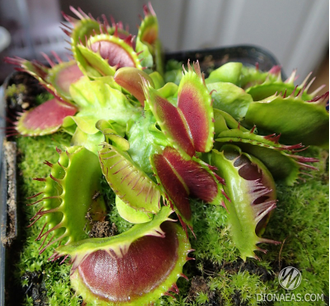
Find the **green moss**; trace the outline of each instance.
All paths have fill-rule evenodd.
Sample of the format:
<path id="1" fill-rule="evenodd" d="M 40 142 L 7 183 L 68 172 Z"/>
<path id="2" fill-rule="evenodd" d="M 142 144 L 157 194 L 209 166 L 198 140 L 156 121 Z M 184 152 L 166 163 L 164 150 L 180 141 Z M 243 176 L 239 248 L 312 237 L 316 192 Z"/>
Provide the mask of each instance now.
<path id="1" fill-rule="evenodd" d="M 312 178 L 308 177 L 306 181 L 291 187 L 277 185 L 278 203 L 264 236 L 282 242 L 281 245 L 262 244 L 261 247 L 268 250 L 267 255 L 257 251 L 260 261 L 248 259 L 245 263 L 238 258 L 239 254 L 231 241 L 226 221 L 227 214 L 224 208 L 208 205 L 198 202 L 193 202 L 194 229 L 197 239 L 191 237 L 192 246 L 195 250 L 194 255 L 196 259 L 193 265 L 190 261 L 186 266 L 187 274 L 190 279 L 188 285 L 180 286 L 181 296 L 185 297 L 190 294 L 192 275 L 199 275 L 205 279 L 208 287 L 208 293 L 201 291 L 195 293 L 194 300 L 186 303 L 186 305 L 208 305 L 213 302 L 217 305 L 252 305 L 263 304 L 262 294 L 277 295 L 278 300 L 286 294 L 294 294 L 298 299 L 306 294 L 315 294 L 324 299 L 315 302 L 315 305 L 326 305 L 325 300 L 329 293 L 329 262 L 328 257 L 329 233 L 328 229 L 329 221 L 329 215 L 328 162 L 328 155 L 327 151 L 312 148 L 303 154 L 310 156 L 318 157 L 320 161 L 317 165 L 319 171 L 314 172 Z M 298 268 L 302 274 L 302 281 L 300 286 L 292 292 L 285 291 L 279 284 L 278 275 L 281 269 L 290 265 Z M 310 305 L 310 302 L 290 301 L 287 305 Z M 184 299 L 180 299 L 174 304 L 179 306 Z M 274 305 L 280 305 L 283 301 L 276 301 Z"/>
<path id="2" fill-rule="evenodd" d="M 26 88 L 24 84 L 20 84 L 16 85 L 17 84 L 12 84 L 6 88 L 6 97 L 13 98 L 14 98 L 15 95 L 23 92 L 27 89 Z"/>
<path id="3" fill-rule="evenodd" d="M 24 243 L 21 248 L 20 260 L 17 264 L 15 271 L 16 278 L 22 281 L 22 287 L 27 288 L 26 278 L 22 277 L 28 272 L 41 272 L 43 276 L 42 281 L 45 286 L 50 305 L 71 305 L 72 295 L 69 282 L 70 266 L 66 263 L 60 266 L 57 262 L 49 264 L 48 259 L 53 251 L 51 247 L 39 255 L 41 242 L 35 240 L 42 228 L 43 224 L 43 220 L 37 221 L 32 227 L 27 227 L 31 219 L 40 207 L 38 205 L 26 206 L 34 201 L 26 198 L 39 193 L 43 183 L 32 179 L 45 177 L 49 175 L 49 167 L 43 163 L 45 160 L 54 163 L 58 160 L 58 155 L 56 148 L 63 150 L 69 145 L 70 139 L 66 134 L 58 133 L 53 135 L 38 137 L 21 137 L 17 138 L 18 154 L 18 205 L 22 212 L 21 229 Z M 34 305 L 30 296 L 26 295 L 25 300 L 25 305 Z M 78 296 L 72 300 L 79 301 Z"/>
<path id="4" fill-rule="evenodd" d="M 46 92 L 41 94 L 37 96 L 36 95 L 35 104 L 37 106 L 41 104 L 46 101 L 54 98 L 54 96 L 48 92 Z"/>
<path id="5" fill-rule="evenodd" d="M 189 261 L 184 268 L 184 273 L 189 279 L 180 278 L 177 284 L 181 294 L 174 299 L 166 295 L 157 301 L 155 305 L 213 305 L 257 305 L 260 294 L 272 294 L 279 295 L 288 293 L 279 284 L 277 277 L 280 270 L 285 266 L 292 265 L 300 270 L 303 278 L 300 286 L 292 292 L 303 295 L 311 293 L 328 296 L 328 262 L 328 228 L 329 220 L 328 199 L 327 152 L 312 147 L 306 154 L 320 157 L 319 171 L 314 173 L 314 177 L 292 187 L 277 185 L 278 204 L 263 237 L 281 241 L 283 245 L 261 245 L 268 250 L 267 255 L 259 252 L 260 261 L 248 259 L 245 263 L 239 259 L 239 254 L 231 240 L 227 223 L 227 212 L 223 207 L 205 204 L 198 201 L 192 201 L 193 226 L 196 237 L 189 233 L 195 261 Z M 40 241 L 34 241 L 43 225 L 41 220 L 26 230 L 23 235 L 26 239 L 22 247 L 20 259 L 15 272 L 16 278 L 21 280 L 24 289 L 27 285 L 27 280 L 21 277 L 27 272 L 41 272 L 44 285 L 46 289 L 49 305 L 78 305 L 82 302 L 70 289 L 69 279 L 70 267 L 68 263 L 50 262 L 46 260 L 52 255 L 52 248 L 46 249 L 45 253 L 39 254 Z M 56 147 L 64 150 L 70 141 L 70 137 L 61 133 L 52 135 L 35 138 L 31 137 L 21 137 L 17 139 L 19 154 L 19 206 L 25 215 L 23 223 L 28 224 L 30 219 L 38 209 L 38 205 L 25 206 L 32 201 L 25 199 L 29 196 L 38 193 L 42 183 L 32 179 L 36 177 L 46 177 L 49 173 L 49 168 L 42 161 L 56 162 L 58 158 Z M 118 233 L 126 230 L 132 225 L 119 217 L 114 204 L 115 195 L 108 187 L 106 181 L 102 180 L 103 194 L 109 207 L 109 220 L 117 225 Z M 25 305 L 34 305 L 31 297 L 27 295 L 24 301 Z M 196 275 L 204 282 L 202 287 L 195 286 Z M 304 305 L 304 303 L 291 301 L 288 305 Z M 314 305 L 326 305 L 323 301 Z M 274 304 L 279 306 L 281 301 Z"/>
<path id="6" fill-rule="evenodd" d="M 53 247 L 48 248 L 40 255 L 40 247 L 43 241 L 35 241 L 44 224 L 42 220 L 37 221 L 33 226 L 26 228 L 31 219 L 40 208 L 40 205 L 36 205 L 26 206 L 34 201 L 26 198 L 38 193 L 43 186 L 43 182 L 36 181 L 34 178 L 43 178 L 48 176 L 50 172 L 49 167 L 43 163 L 47 160 L 52 163 L 56 163 L 58 159 L 58 154 L 56 148 L 63 150 L 70 145 L 70 136 L 63 133 L 57 133 L 52 135 L 39 137 L 17 137 L 18 155 L 18 188 L 19 207 L 22 211 L 23 220 L 22 228 L 24 228 L 23 239 L 24 242 L 21 249 L 20 260 L 15 269 L 15 274 L 17 281 L 21 280 L 21 287 L 28 288 L 27 278 L 22 277 L 28 272 L 41 272 L 43 276 L 42 281 L 46 287 L 49 305 L 79 305 L 82 299 L 77 296 L 75 296 L 71 289 L 69 276 L 71 267 L 67 261 L 60 265 L 58 261 L 53 263 L 48 261 L 53 252 Z M 102 192 L 109 207 L 109 220 L 117 225 L 118 232 L 122 232 L 133 226 L 124 220 L 119 216 L 114 204 L 115 193 L 109 188 L 105 179 L 103 179 L 102 184 L 103 188 Z M 33 300 L 27 293 L 24 303 L 27 305 L 33 305 Z"/>

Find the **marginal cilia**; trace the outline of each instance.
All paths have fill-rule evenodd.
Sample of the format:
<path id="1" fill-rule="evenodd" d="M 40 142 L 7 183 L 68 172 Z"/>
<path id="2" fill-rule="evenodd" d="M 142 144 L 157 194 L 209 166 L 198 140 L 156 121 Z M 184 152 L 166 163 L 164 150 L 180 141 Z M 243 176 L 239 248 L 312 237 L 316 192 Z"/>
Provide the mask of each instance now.
<path id="1" fill-rule="evenodd" d="M 232 239 L 244 261 L 248 257 L 258 258 L 254 251 L 265 251 L 256 244 L 280 242 L 261 237 L 276 206 L 276 190 L 274 180 L 279 180 L 291 186 L 316 167 L 311 165 L 316 159 L 298 155 L 308 144 L 328 148 L 328 113 L 326 109 L 328 93 L 318 96 L 318 91 L 308 93 L 313 80 L 309 81 L 309 76 L 298 86 L 294 86 L 295 72 L 285 81 L 281 80 L 281 68 L 276 66 L 267 72 L 259 71 L 258 67 L 246 67 L 236 62 L 227 63 L 215 70 L 206 79 L 197 62 L 185 64 L 179 77 L 165 80 L 156 14 L 150 5 L 144 7 L 144 16 L 135 39 L 121 23 L 109 22 L 106 17 L 95 19 L 81 10 L 71 9 L 75 17 L 64 15 L 70 26 L 62 24 L 64 32 L 69 36 L 73 58 L 65 62 L 54 53 L 54 61 L 45 55 L 49 65 L 17 58 L 6 58 L 7 62 L 32 75 L 52 94 L 53 98 L 36 107 L 18 115 L 14 128 L 17 133 L 26 136 L 46 135 L 61 130 L 72 135 L 72 146 L 63 151 L 58 150 L 58 163 L 44 162 L 52 169 L 48 178 L 36 178 L 44 183 L 44 188 L 30 199 L 41 207 L 31 221 L 31 226 L 41 218 L 45 224 L 37 239 L 42 241 L 41 252 L 50 246 L 56 247 L 52 259 L 71 257 L 72 268 L 71 279 L 72 286 L 86 303 L 101 305 L 149 305 L 163 295 L 178 294 L 177 279 L 183 275 L 183 266 L 190 258 L 189 232 L 194 233 L 190 202 L 193 197 L 211 205 L 220 205 L 227 211 Z M 93 216 L 105 216 L 106 208 L 103 198 L 93 196 L 100 188 L 100 177 L 104 177 L 116 195 L 116 206 L 121 217 L 135 225 L 127 231 L 107 238 L 89 238 L 86 232 L 86 214 L 93 210 Z"/>

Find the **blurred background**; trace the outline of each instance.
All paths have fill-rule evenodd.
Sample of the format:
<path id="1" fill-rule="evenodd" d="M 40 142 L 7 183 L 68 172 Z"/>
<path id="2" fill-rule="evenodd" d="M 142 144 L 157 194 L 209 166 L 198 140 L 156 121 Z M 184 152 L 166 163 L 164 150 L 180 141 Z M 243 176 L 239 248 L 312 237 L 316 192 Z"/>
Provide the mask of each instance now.
<path id="1" fill-rule="evenodd" d="M 312 1 L 308 0 L 275 0 L 271 1 L 257 0 L 210 0 L 206 1 L 194 0 L 150 0 L 152 5 L 158 17 L 160 36 L 165 52 L 244 45 L 254 45 L 265 49 L 274 55 L 283 68 L 285 75 L 289 76 L 293 69 L 298 69 L 299 82 L 311 71 L 317 76 L 322 75 L 322 80 L 318 77 L 315 87 L 319 83 L 329 83 L 329 0 Z M 60 28 L 60 22 L 63 22 L 61 11 L 73 16 L 68 6 L 80 7 L 87 13 L 91 13 L 95 18 L 104 14 L 108 17 L 113 16 L 116 21 L 120 21 L 129 26 L 131 33 L 136 34 L 140 20 L 139 16 L 143 16 L 143 6 L 147 1 L 134 0 L 83 0 L 0 0 L 0 83 L 13 68 L 7 64 L 3 64 L 3 56 L 17 56 L 29 59 L 40 59 L 40 51 L 49 54 L 52 50 L 61 55 L 68 52 L 65 48 L 69 47 L 64 34 Z"/>

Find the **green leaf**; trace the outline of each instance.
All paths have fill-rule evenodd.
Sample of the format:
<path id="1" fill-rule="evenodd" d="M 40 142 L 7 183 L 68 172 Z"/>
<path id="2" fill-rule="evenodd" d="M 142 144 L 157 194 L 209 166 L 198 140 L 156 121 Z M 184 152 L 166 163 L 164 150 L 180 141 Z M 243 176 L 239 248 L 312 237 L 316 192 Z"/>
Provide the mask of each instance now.
<path id="1" fill-rule="evenodd" d="M 120 150 L 110 145 L 105 144 L 105 147 L 99 151 L 99 157 L 102 171 L 110 186 L 123 201 L 134 209 L 155 214 L 160 210 L 160 198 L 161 194 L 158 186 L 138 167 L 133 163 L 128 153 Z"/>
<path id="2" fill-rule="evenodd" d="M 145 223 L 151 221 L 154 215 L 150 213 L 146 213 L 142 211 L 135 209 L 127 204 L 117 196 L 116 197 L 116 207 L 120 216 L 127 221 L 134 224 Z"/>
<path id="3" fill-rule="evenodd" d="M 211 92 L 213 101 L 213 107 L 221 110 L 226 112 L 238 121 L 241 121 L 244 117 L 250 104 L 253 100 L 251 96 L 242 89 L 234 84 L 222 82 L 218 82 L 216 83 L 212 83 L 207 85 L 208 90 Z"/>
<path id="4" fill-rule="evenodd" d="M 212 71 L 207 79 L 205 80 L 206 84 L 221 82 L 226 82 L 234 84 L 238 86 L 240 85 L 240 80 L 242 67 L 242 63 L 236 62 L 229 62 Z"/>
<path id="5" fill-rule="evenodd" d="M 218 168 L 218 174 L 224 178 L 226 182 L 225 190 L 230 200 L 225 200 L 228 213 L 228 220 L 233 241 L 240 252 L 241 258 L 245 261 L 247 256 L 257 258 L 253 251 L 260 249 L 255 245 L 262 242 L 273 242 L 257 236 L 268 221 L 270 212 L 276 207 L 276 197 L 275 184 L 270 173 L 264 165 L 257 159 L 241 151 L 238 147 L 231 145 L 224 145 L 220 152 L 213 149 L 212 156 L 212 164 Z"/>
<path id="6" fill-rule="evenodd" d="M 231 129 L 220 133 L 215 140 L 219 144 L 214 146 L 218 148 L 229 142 L 238 146 L 244 151 L 256 157 L 262 161 L 273 175 L 274 179 L 283 181 L 286 185 L 293 185 L 299 178 L 302 169 L 315 169 L 314 167 L 304 163 L 307 162 L 316 162 L 314 158 L 303 157 L 296 154 L 296 149 L 298 152 L 304 147 L 301 145 L 282 145 L 278 143 L 279 136 L 273 134 L 266 136 L 261 136 L 248 131 L 247 132 L 239 129 Z"/>
<path id="7" fill-rule="evenodd" d="M 141 114 L 142 109 L 134 106 L 130 103 L 122 92 L 112 87 L 113 83 L 113 77 L 107 77 L 101 78 L 91 81 L 86 77 L 84 77 L 70 87 L 70 91 L 73 99 L 79 108 L 79 113 L 75 116 L 71 117 L 82 131 L 89 134 L 93 134 L 99 131 L 96 127 L 97 121 L 102 119 L 114 121 L 125 126 L 127 121 L 130 119 L 137 119 Z"/>
<path id="8" fill-rule="evenodd" d="M 254 102 L 250 104 L 245 118 L 245 123 L 249 126 L 256 125 L 261 132 L 266 133 L 274 133 L 281 134 L 281 141 L 288 144 L 302 143 L 305 145 L 316 145 L 325 148 L 329 146 L 329 114 L 324 106 L 328 100 L 328 92 L 325 95 L 306 102 L 301 98 L 301 94 L 297 96 L 291 95 L 287 97 L 280 95 L 275 95 L 258 102 Z"/>

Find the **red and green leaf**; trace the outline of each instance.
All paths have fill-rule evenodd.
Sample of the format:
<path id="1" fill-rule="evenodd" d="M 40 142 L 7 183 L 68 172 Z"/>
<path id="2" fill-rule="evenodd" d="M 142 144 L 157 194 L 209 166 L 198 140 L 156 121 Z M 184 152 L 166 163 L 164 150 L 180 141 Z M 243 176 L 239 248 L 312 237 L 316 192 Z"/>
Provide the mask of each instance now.
<path id="1" fill-rule="evenodd" d="M 49 100 L 38 106 L 28 111 L 23 113 L 19 116 L 18 120 L 15 124 L 16 126 L 15 128 L 21 135 L 36 136 L 51 134 L 58 130 L 62 125 L 64 119 L 68 116 L 73 116 L 77 112 L 77 108 L 72 105 L 54 98 L 54 99 Z"/>
<path id="2" fill-rule="evenodd" d="M 171 103 L 161 95 L 162 90 L 158 91 L 152 88 L 150 84 L 144 79 L 143 82 L 143 87 L 148 105 L 153 113 L 160 127 L 173 146 L 183 154 L 187 154 L 189 156 L 193 156 L 196 152 L 207 152 L 212 149 L 213 143 L 214 128 L 213 117 L 213 109 L 211 105 L 211 98 L 204 82 L 198 63 L 194 64 L 195 72 L 189 64 L 189 68 L 186 72 L 181 81 L 178 90 L 178 96 L 177 107 Z"/>
<path id="3" fill-rule="evenodd" d="M 100 305 L 107 305 L 111 303 L 118 305 L 144 305 L 152 303 L 163 295 L 173 291 L 178 292 L 176 281 L 182 275 L 182 268 L 188 259 L 188 254 L 191 250 L 189 242 L 182 228 L 172 222 L 168 217 L 171 211 L 168 207 L 163 207 L 159 214 L 157 214 L 151 222 L 136 225 L 129 230 L 119 235 L 108 238 L 97 238 L 84 240 L 57 249 L 57 256 L 70 255 L 73 262 L 71 281 L 73 288 L 83 297 L 85 302 L 96 302 Z"/>
<path id="4" fill-rule="evenodd" d="M 147 103 L 155 117 L 158 124 L 165 135 L 176 149 L 180 150 L 190 156 L 194 155 L 195 151 L 191 138 L 189 135 L 185 122 L 182 118 L 179 110 L 166 99 L 164 98 L 154 89 L 144 79 L 143 81 L 145 94 Z"/>
<path id="5" fill-rule="evenodd" d="M 207 152 L 211 150 L 213 146 L 214 127 L 213 120 L 213 110 L 211 97 L 204 81 L 204 77 L 201 72 L 200 67 L 198 62 L 194 63 L 194 71 L 188 61 L 188 71 L 185 71 L 184 75 L 181 80 L 178 91 L 178 108 L 181 112 L 188 127 L 195 151 L 200 152 Z"/>
<path id="6" fill-rule="evenodd" d="M 140 27 L 139 28 L 138 36 L 142 43 L 145 43 L 151 46 L 153 46 L 158 38 L 158 21 L 155 13 L 150 3 L 149 2 L 149 6 L 145 5 L 143 7 L 144 12 L 145 16 L 141 23 Z"/>
<path id="7" fill-rule="evenodd" d="M 143 69 L 137 55 L 133 48 L 133 37 L 129 36 L 123 40 L 115 35 L 105 34 L 101 34 L 92 36 L 83 44 L 78 44 L 77 47 L 88 64 L 90 65 L 102 75 L 114 75 L 116 69 L 123 67 L 135 67 L 139 69 Z"/>
<path id="8" fill-rule="evenodd" d="M 169 162 L 164 156 L 160 154 L 156 154 L 152 156 L 151 161 L 156 175 L 158 179 L 165 191 L 167 195 L 167 199 L 170 203 L 173 208 L 177 213 L 180 219 L 181 223 L 188 225 L 188 227 L 192 229 L 192 214 L 189 199 L 189 190 L 182 178 L 178 175 L 173 167 Z"/>
<path id="9" fill-rule="evenodd" d="M 147 73 L 141 70 L 134 67 L 122 67 L 117 70 L 114 76 L 114 79 L 116 83 L 126 90 L 131 94 L 140 102 L 143 107 L 144 105 L 145 96 L 144 94 L 142 86 L 142 78 L 146 80 L 153 87 L 154 87 L 152 79 L 151 79 Z"/>
<path id="10" fill-rule="evenodd" d="M 102 171 L 107 181 L 118 197 L 128 205 L 133 208 L 141 211 L 156 214 L 160 209 L 160 191 L 157 185 L 141 170 L 135 165 L 127 153 L 120 150 L 110 145 L 106 145 L 99 153 L 99 158 Z"/>
<path id="11" fill-rule="evenodd" d="M 157 17 L 150 3 L 143 6 L 145 16 L 142 20 L 138 31 L 136 45 L 136 50 L 143 65 L 143 66 L 152 68 L 157 71 L 161 74 L 163 74 L 163 67 L 162 50 L 160 41 L 158 35 L 158 22 Z"/>
<path id="12" fill-rule="evenodd" d="M 183 158 L 178 151 L 170 147 L 166 147 L 162 154 L 156 154 L 151 157 L 153 168 L 158 180 L 168 196 L 168 199 L 180 217 L 180 219 L 185 224 L 192 228 L 191 219 L 192 218 L 189 197 L 190 196 L 201 199 L 208 203 L 223 205 L 222 197 L 224 196 L 223 190 L 221 185 L 224 183 L 222 179 L 214 174 L 208 166 L 196 158 L 190 159 Z"/>
<path id="13" fill-rule="evenodd" d="M 305 174 L 302 170 L 314 170 L 317 169 L 309 164 L 310 163 L 318 161 L 313 158 L 305 157 L 298 155 L 299 152 L 304 149 L 304 146 L 300 144 L 292 145 L 284 145 L 279 143 L 280 135 L 272 134 L 265 136 L 258 135 L 253 133 L 254 129 L 250 131 L 238 128 L 238 129 L 223 130 L 215 139 L 216 143 L 215 147 L 218 148 L 227 143 L 231 143 L 240 147 L 244 152 L 248 153 L 262 161 L 275 179 L 283 181 L 286 185 L 292 185 L 299 179 L 301 179 L 300 175 Z"/>
<path id="14" fill-rule="evenodd" d="M 240 252 L 241 258 L 245 261 L 247 256 L 257 258 L 254 252 L 255 250 L 264 251 L 255 245 L 266 242 L 277 244 L 277 242 L 257 236 L 262 233 L 269 219 L 271 211 L 276 207 L 276 197 L 275 184 L 270 173 L 264 165 L 257 159 L 241 151 L 238 147 L 231 145 L 224 145 L 220 151 L 213 150 L 212 155 L 212 164 L 218 168 L 218 174 L 225 178 L 226 183 L 225 190 L 229 197 L 230 201 L 225 200 L 228 211 L 228 220 L 233 241 Z"/>
<path id="15" fill-rule="evenodd" d="M 51 93 L 58 99 L 68 102 L 72 102 L 72 100 L 69 89 L 70 85 L 78 81 L 83 75 L 81 71 L 78 67 L 75 61 L 64 62 L 53 52 L 54 57 L 58 60 L 58 64 L 52 61 L 48 56 L 44 54 L 51 67 L 50 68 L 36 61 L 30 61 L 19 58 L 7 58 L 6 60 L 7 62 L 18 66 L 17 70 L 26 72 L 34 77 Z"/>

